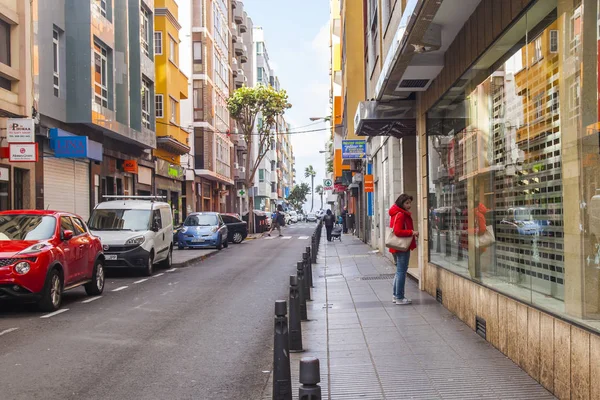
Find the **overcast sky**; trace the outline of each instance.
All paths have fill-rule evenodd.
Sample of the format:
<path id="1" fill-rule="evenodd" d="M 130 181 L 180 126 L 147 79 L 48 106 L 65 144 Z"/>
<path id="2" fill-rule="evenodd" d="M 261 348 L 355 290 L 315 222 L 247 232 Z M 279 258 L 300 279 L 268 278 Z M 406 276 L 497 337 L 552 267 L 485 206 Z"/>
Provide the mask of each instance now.
<path id="1" fill-rule="evenodd" d="M 263 28 L 267 47 L 271 64 L 279 78 L 282 88 L 288 92 L 289 100 L 293 107 L 285 113 L 287 121 L 292 124 L 292 131 L 324 129 L 328 126 L 325 122 L 312 123 L 309 117 L 323 117 L 329 114 L 329 89 L 330 85 L 329 70 L 329 2 L 324 0 L 244 0 L 244 6 L 255 25 Z M 291 135 L 296 161 L 297 183 L 306 182 L 310 184 L 310 180 L 304 177 L 304 169 L 312 164 L 316 171 L 315 186 L 322 183 L 325 176 L 325 154 L 320 154 L 318 150 L 325 150 L 328 133 L 324 130 L 319 132 L 304 133 Z M 320 199 L 315 195 L 315 211 L 320 207 Z M 304 208 L 310 209 L 310 195 Z"/>

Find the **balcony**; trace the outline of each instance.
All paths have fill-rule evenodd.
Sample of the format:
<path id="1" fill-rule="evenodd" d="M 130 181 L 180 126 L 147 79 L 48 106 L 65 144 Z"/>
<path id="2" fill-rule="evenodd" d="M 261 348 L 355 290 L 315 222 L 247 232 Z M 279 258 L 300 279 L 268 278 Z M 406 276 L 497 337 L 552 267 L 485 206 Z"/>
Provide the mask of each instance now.
<path id="1" fill-rule="evenodd" d="M 247 177 L 245 166 L 235 165 L 234 172 L 234 179 L 236 180 L 245 181 Z"/>
<path id="2" fill-rule="evenodd" d="M 234 81 L 234 82 L 237 88 L 238 87 L 244 86 L 247 82 L 247 78 L 244 73 L 242 69 L 238 69 L 237 72 L 237 76 L 235 76 Z"/>
<path id="3" fill-rule="evenodd" d="M 240 150 L 243 152 L 247 152 L 247 143 L 245 139 L 243 134 L 232 134 L 231 137 L 233 143 L 236 148 L 236 150 Z"/>
<path id="4" fill-rule="evenodd" d="M 245 45 L 243 45 L 243 51 L 241 55 L 240 54 L 240 59 L 241 63 L 246 63 L 248 61 L 248 57 L 247 46 Z"/>
<path id="5" fill-rule="evenodd" d="M 234 2 L 235 4 L 234 12 L 233 14 L 235 23 L 239 25 L 240 24 L 244 22 L 244 10 L 243 3 L 239 0 Z"/>
<path id="6" fill-rule="evenodd" d="M 241 42 L 236 42 L 234 45 L 234 47 L 235 55 L 239 57 L 240 55 L 241 57 L 244 52 L 244 49 L 245 45 Z"/>
<path id="7" fill-rule="evenodd" d="M 189 154 L 190 148 L 188 144 L 189 140 L 189 133 L 186 131 L 174 125 L 167 125 L 166 134 L 162 133 L 157 138 L 157 148 L 172 154 L 179 155 Z"/>
<path id="8" fill-rule="evenodd" d="M 246 14 L 244 13 L 243 19 L 241 23 L 240 22 L 238 26 L 240 34 L 241 33 L 246 33 L 247 31 L 247 25 L 246 18 Z"/>

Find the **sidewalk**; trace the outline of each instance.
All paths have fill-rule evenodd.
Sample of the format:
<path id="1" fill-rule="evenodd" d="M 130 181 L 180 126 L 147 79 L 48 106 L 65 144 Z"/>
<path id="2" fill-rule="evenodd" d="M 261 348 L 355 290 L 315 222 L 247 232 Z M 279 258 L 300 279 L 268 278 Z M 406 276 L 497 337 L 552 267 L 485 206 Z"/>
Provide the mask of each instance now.
<path id="1" fill-rule="evenodd" d="M 299 359 L 308 355 L 320 358 L 323 399 L 392 399 L 396 400 L 415 399 L 555 399 L 552 395 L 510 360 L 479 336 L 425 292 L 420 291 L 413 279 L 407 279 L 407 296 L 414 301 L 411 306 L 399 306 L 392 303 L 392 285 L 395 268 L 387 259 L 353 236 L 343 235 L 342 242 L 328 243 L 323 240 L 314 274 L 313 301 L 309 303 L 309 321 L 302 324 L 304 352 L 292 354 L 291 361 L 294 399 L 297 399 Z M 270 382 L 264 399 L 271 399 Z"/>
<path id="2" fill-rule="evenodd" d="M 207 258 L 219 252 L 215 249 L 189 249 L 181 250 L 175 249 L 173 252 L 173 256 L 172 267 L 177 268 L 186 267 L 194 263 L 202 261 Z"/>

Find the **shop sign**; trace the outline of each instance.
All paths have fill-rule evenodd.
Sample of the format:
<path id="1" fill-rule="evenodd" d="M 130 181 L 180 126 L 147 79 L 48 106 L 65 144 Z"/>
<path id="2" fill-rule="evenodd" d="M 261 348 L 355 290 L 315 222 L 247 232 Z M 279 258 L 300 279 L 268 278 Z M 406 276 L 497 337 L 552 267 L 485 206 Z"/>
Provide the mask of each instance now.
<path id="1" fill-rule="evenodd" d="M 333 183 L 332 179 L 324 179 L 323 182 L 323 190 L 326 191 L 330 191 L 334 189 Z"/>
<path id="2" fill-rule="evenodd" d="M 87 148 L 88 138 L 84 136 L 64 136 L 52 139 L 53 144 L 53 148 L 56 158 L 87 158 Z"/>
<path id="3" fill-rule="evenodd" d="M 7 120 L 7 143 L 31 143 L 35 142 L 35 132 L 34 123 L 33 119 L 29 118 L 11 118 Z"/>
<path id="4" fill-rule="evenodd" d="M 346 185 L 336 184 L 334 186 L 334 191 L 339 193 L 340 192 L 345 192 L 347 188 L 347 186 Z"/>
<path id="5" fill-rule="evenodd" d="M 7 168 L 0 168 L 0 181 L 6 182 L 9 181 L 10 177 L 10 170 Z"/>
<path id="6" fill-rule="evenodd" d="M 168 176 L 178 179 L 182 177 L 183 177 L 183 170 L 181 167 L 175 166 L 169 166 L 168 171 Z"/>
<path id="7" fill-rule="evenodd" d="M 366 140 L 342 140 L 342 159 L 362 159 L 366 158 Z"/>
<path id="8" fill-rule="evenodd" d="M 125 160 L 123 163 L 123 171 L 126 172 L 134 174 L 138 174 L 139 169 L 138 164 L 136 160 Z"/>
<path id="9" fill-rule="evenodd" d="M 365 192 L 370 193 L 374 192 L 374 179 L 372 174 L 365 174 L 364 177 L 364 190 Z"/>
<path id="10" fill-rule="evenodd" d="M 9 162 L 38 162 L 38 148 L 36 143 L 9 143 Z"/>
<path id="11" fill-rule="evenodd" d="M 152 185 L 152 169 L 146 167 L 140 166 L 138 168 L 138 183 L 146 185 Z"/>

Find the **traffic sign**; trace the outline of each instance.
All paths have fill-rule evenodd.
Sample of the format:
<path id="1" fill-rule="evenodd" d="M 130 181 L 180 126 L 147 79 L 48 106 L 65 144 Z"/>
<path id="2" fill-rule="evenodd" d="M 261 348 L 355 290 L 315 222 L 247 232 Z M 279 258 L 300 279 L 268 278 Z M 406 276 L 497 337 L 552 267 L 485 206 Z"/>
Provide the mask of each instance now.
<path id="1" fill-rule="evenodd" d="M 332 179 L 324 179 L 323 182 L 323 190 L 325 191 L 329 191 L 334 190 L 333 182 Z"/>

